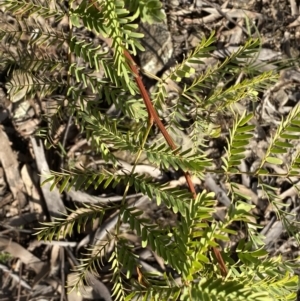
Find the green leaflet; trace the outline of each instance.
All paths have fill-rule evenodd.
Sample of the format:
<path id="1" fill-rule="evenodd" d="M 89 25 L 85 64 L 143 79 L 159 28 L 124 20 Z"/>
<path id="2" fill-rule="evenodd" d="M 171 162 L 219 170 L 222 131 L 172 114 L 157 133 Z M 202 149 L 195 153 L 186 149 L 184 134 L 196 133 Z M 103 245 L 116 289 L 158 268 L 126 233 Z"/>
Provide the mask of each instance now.
<path id="1" fill-rule="evenodd" d="M 248 300 L 252 301 L 279 300 L 295 300 L 299 281 L 292 271 L 298 264 L 285 262 L 281 257 L 269 258 L 266 253 L 260 227 L 255 221 L 252 196 L 240 191 L 233 178 L 239 178 L 245 173 L 256 179 L 266 198 L 275 207 L 281 204 L 276 189 L 265 183 L 266 176 L 273 176 L 272 165 L 280 165 L 285 170 L 281 177 L 300 176 L 300 152 L 294 149 L 299 141 L 300 125 L 300 108 L 298 103 L 279 124 L 265 152 L 260 155 L 256 170 L 243 172 L 240 165 L 258 158 L 250 143 L 256 139 L 257 128 L 253 120 L 256 114 L 236 109 L 236 104 L 243 100 L 257 101 L 259 96 L 278 76 L 275 71 L 262 73 L 241 62 L 243 58 L 252 61 L 260 47 L 260 40 L 248 40 L 235 52 L 199 73 L 196 67 L 203 65 L 203 59 L 210 58 L 216 40 L 214 34 L 202 38 L 198 45 L 160 79 L 156 78 L 157 83 L 151 92 L 151 100 L 169 131 L 175 134 L 181 131 L 189 143 L 178 143 L 176 151 L 171 151 L 164 141 L 157 141 L 157 130 L 153 127 L 146 144 L 142 144 L 147 126 L 148 114 L 124 55 L 124 49 L 135 55 L 138 50 L 143 51 L 137 22 L 157 22 L 166 18 L 159 0 L 108 1 L 71 1 L 72 7 L 67 13 L 58 6 L 48 7 L 48 1 L 4 0 L 2 5 L 11 15 L 19 14 L 17 22 L 22 31 L 0 29 L 0 39 L 5 45 L 12 43 L 17 52 L 7 51 L 4 47 L 1 56 L 1 63 L 9 72 L 7 90 L 12 97 L 52 97 L 54 92 L 63 96 L 56 108 L 57 113 L 72 116 L 72 120 L 86 140 L 87 154 L 100 158 L 102 163 L 94 167 L 75 168 L 75 160 L 65 160 L 67 170 L 52 173 L 43 183 L 50 183 L 51 189 L 58 187 L 61 194 L 73 188 L 80 190 L 95 189 L 115 191 L 128 183 L 130 190 L 141 193 L 149 198 L 147 205 L 154 201 L 166 214 L 172 211 L 180 218 L 171 226 L 163 226 L 157 221 L 144 217 L 144 210 L 128 205 L 127 201 L 112 202 L 105 205 L 78 204 L 78 208 L 68 211 L 68 215 L 42 224 L 37 230 L 38 239 L 50 240 L 64 238 L 76 239 L 75 234 L 83 231 L 88 223 L 97 220 L 101 227 L 111 212 L 117 213 L 116 222 L 99 245 L 91 245 L 81 257 L 78 272 L 77 286 L 82 283 L 87 272 L 97 271 L 109 262 L 111 271 L 112 294 L 115 300 L 196 300 Z M 193 175 L 199 192 L 195 200 L 183 182 L 172 187 L 158 179 L 142 173 L 120 174 L 120 158 L 116 156 L 115 150 L 126 153 L 125 162 L 132 155 L 131 169 L 137 152 L 143 153 L 141 164 L 149 165 L 177 178 L 186 170 Z M 238 263 L 234 261 L 228 249 L 221 250 L 230 274 L 225 278 L 221 278 L 218 265 L 211 251 L 211 246 L 219 247 L 217 241 L 227 242 L 232 236 L 239 235 L 235 224 L 241 224 L 248 234 L 247 241 L 240 241 L 237 248 Z M 206 173 L 216 174 L 231 203 L 222 220 L 215 220 L 215 212 L 218 208 L 217 196 L 203 189 Z M 143 270 L 136 251 L 147 247 L 161 258 L 166 270 L 151 276 Z M 53 18 L 56 23 L 67 17 L 74 30 L 59 32 L 54 28 L 46 28 L 34 20 L 40 18 Z M 217 158 L 209 156 L 211 136 L 222 140 L 222 166 L 218 166 Z M 78 34 L 82 27 L 87 33 L 111 39 L 113 50 Z M 54 122 L 54 116 L 47 116 L 47 126 L 39 132 L 46 139 Z M 122 236 L 122 226 L 139 241 L 135 245 Z M 53 48 L 61 50 L 63 45 L 65 56 L 57 58 L 49 54 Z M 63 160 L 67 158 L 68 150 L 61 143 L 57 149 Z M 143 286 L 137 279 L 137 266 L 147 286 Z M 171 81 L 179 83 L 173 87 L 172 96 L 166 83 Z M 22 38 L 24 34 L 32 38 L 24 47 Z M 116 115 L 107 113 L 107 108 L 114 105 Z M 243 72 L 243 76 L 238 83 L 229 83 Z M 289 162 L 285 162 L 284 155 L 294 153 Z M 34 14 L 32 24 L 27 24 L 28 17 Z M 50 138 L 48 145 L 56 148 Z M 284 212 L 278 211 L 279 215 L 284 218 Z"/>

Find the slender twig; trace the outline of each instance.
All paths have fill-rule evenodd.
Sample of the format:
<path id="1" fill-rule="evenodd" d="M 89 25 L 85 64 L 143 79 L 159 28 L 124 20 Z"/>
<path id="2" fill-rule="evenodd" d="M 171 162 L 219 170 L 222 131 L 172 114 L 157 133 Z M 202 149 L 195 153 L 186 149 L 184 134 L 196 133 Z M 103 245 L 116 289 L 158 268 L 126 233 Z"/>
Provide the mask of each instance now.
<path id="1" fill-rule="evenodd" d="M 141 78 L 137 67 L 128 51 L 124 50 L 124 54 L 125 56 L 128 60 L 129 65 L 133 73 L 134 73 L 135 79 L 141 94 L 149 115 L 149 121 L 153 123 L 154 122 L 155 122 L 165 139 L 172 150 L 174 150 L 178 149 L 173 140 L 167 131 L 165 127 L 159 117 L 152 103 L 143 83 Z M 196 196 L 196 192 L 190 176 L 189 172 L 184 172 L 184 173 L 189 189 L 193 195 L 194 199 Z"/>
<path id="2" fill-rule="evenodd" d="M 65 257 L 64 248 L 62 246 L 59 248 L 61 263 L 60 269 L 61 275 L 61 292 L 60 301 L 64 301 L 66 299 L 65 296 Z"/>
<path id="3" fill-rule="evenodd" d="M 149 120 L 147 127 L 141 146 L 137 153 L 129 178 L 127 183 L 125 189 L 121 203 L 121 208 L 124 208 L 125 202 L 126 204 L 126 199 L 130 186 L 130 177 L 132 177 L 134 173 L 136 166 L 141 155 L 143 151 L 143 149 L 145 145 L 150 132 L 153 124 L 153 121 L 152 124 Z M 121 215 L 120 213 L 118 216 L 118 218 L 116 230 L 116 235 L 117 237 L 120 233 Z"/>
<path id="4" fill-rule="evenodd" d="M 148 126 L 152 126 L 153 123 L 156 123 L 160 131 L 164 137 L 168 144 L 171 149 L 176 151 L 178 149 L 159 117 L 152 103 L 140 76 L 139 69 L 131 56 L 128 51 L 124 49 L 124 55 L 126 58 L 130 68 L 133 73 L 136 82 L 143 100 L 148 112 Z M 212 247 L 213 252 L 219 265 L 222 276 L 226 277 L 228 273 L 224 261 L 220 252 L 216 247 Z M 196 192 L 189 172 L 183 172 L 189 189 L 192 194 L 194 199 L 196 198 Z M 112 39 L 108 38 L 104 38 L 103 36 L 99 35 L 100 38 L 107 43 L 108 46 L 113 49 L 112 44 Z M 90 1 L 90 3 L 96 7 L 96 9 L 101 10 L 94 2 Z"/>
<path id="5" fill-rule="evenodd" d="M 171 137 L 167 131 L 165 127 L 161 121 L 152 103 L 143 83 L 141 78 L 137 67 L 133 59 L 128 51 L 124 50 L 124 54 L 128 61 L 130 67 L 133 73 L 137 84 L 149 115 L 149 122 L 155 122 L 168 144 L 172 150 L 176 150 L 177 148 Z M 226 277 L 228 273 L 224 261 L 220 252 L 216 247 L 212 247 L 215 256 L 219 264 L 222 276 Z M 190 191 L 193 195 L 194 200 L 196 197 L 196 192 L 189 172 L 184 172 L 185 177 Z"/>

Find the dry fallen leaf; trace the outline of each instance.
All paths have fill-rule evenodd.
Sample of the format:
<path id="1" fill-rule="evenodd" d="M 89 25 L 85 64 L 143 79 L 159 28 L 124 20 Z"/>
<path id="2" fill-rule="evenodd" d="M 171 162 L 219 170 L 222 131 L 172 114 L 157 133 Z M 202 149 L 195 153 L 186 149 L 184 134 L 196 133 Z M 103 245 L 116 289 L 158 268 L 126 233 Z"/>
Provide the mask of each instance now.
<path id="1" fill-rule="evenodd" d="M 5 173 L 6 180 L 13 195 L 14 199 L 18 201 L 18 205 L 22 208 L 26 205 L 27 202 L 25 194 L 25 188 L 21 177 L 19 171 L 19 163 L 16 154 L 13 150 L 10 145 L 10 141 L 7 136 L 3 130 L 0 126 L 0 139 L 1 143 L 0 152 L 0 161 Z"/>

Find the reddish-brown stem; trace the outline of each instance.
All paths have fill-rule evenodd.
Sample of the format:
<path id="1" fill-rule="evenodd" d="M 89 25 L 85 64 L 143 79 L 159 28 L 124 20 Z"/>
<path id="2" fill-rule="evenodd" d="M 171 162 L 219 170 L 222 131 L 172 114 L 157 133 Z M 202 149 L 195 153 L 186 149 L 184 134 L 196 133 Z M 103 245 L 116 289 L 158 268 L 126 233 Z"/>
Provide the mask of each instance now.
<path id="1" fill-rule="evenodd" d="M 151 123 L 155 122 L 171 149 L 173 150 L 177 149 L 177 148 L 171 137 L 165 128 L 156 111 L 154 108 L 152 103 L 143 83 L 141 78 L 137 67 L 128 51 L 124 50 L 124 54 L 128 61 L 130 67 L 135 76 L 135 79 L 141 94 L 149 115 L 149 118 Z M 188 172 L 184 172 L 185 176 L 189 189 L 193 195 L 194 199 L 196 196 L 196 192 L 190 176 Z"/>
<path id="2" fill-rule="evenodd" d="M 141 94 L 149 115 L 149 119 L 151 123 L 155 122 L 171 149 L 173 150 L 177 149 L 177 148 L 171 137 L 165 128 L 158 115 L 152 103 L 143 83 L 141 78 L 137 67 L 133 59 L 128 51 L 124 50 L 124 54 L 128 61 L 130 67 L 135 77 L 135 79 Z M 214 246 L 212 249 L 217 260 L 219 264 L 220 270 L 223 277 L 226 277 L 227 273 L 227 269 L 221 254 L 219 250 Z M 189 189 L 193 195 L 193 198 L 196 198 L 196 192 L 190 176 L 189 172 L 184 172 L 184 173 Z"/>
<path id="3" fill-rule="evenodd" d="M 151 125 L 155 122 L 168 144 L 172 150 L 176 150 L 177 148 L 171 137 L 167 131 L 165 127 L 161 121 L 152 103 L 139 74 L 139 71 L 133 59 L 128 51 L 124 50 L 124 55 L 128 61 L 129 66 L 133 73 L 135 77 L 136 82 L 146 107 L 147 108 L 149 121 Z M 223 277 L 227 277 L 228 272 L 220 251 L 216 247 L 212 247 L 213 252 L 219 264 L 220 270 Z M 190 191 L 192 193 L 194 200 L 196 197 L 196 193 L 195 188 L 192 182 L 189 172 L 184 172 L 185 177 Z M 113 42 L 108 38 L 100 37 L 111 47 Z M 101 10 L 95 3 L 90 0 L 91 4 L 97 8 L 95 9 Z"/>

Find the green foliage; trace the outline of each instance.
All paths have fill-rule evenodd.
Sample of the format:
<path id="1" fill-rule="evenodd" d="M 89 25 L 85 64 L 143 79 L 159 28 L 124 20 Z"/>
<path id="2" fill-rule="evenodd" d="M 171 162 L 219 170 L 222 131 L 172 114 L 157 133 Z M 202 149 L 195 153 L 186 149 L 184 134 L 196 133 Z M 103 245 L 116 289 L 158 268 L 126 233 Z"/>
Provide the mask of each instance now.
<path id="1" fill-rule="evenodd" d="M 267 155 L 264 161 L 262 161 L 261 167 L 266 162 L 280 165 L 283 164 L 282 159 L 276 157 L 279 154 L 286 154 L 289 150 L 293 148 L 293 144 L 292 144 L 295 140 L 299 140 L 299 136 L 300 128 L 300 107 L 298 103 L 290 112 L 285 121 L 280 124 L 272 140 L 267 151 Z M 287 175 L 291 176 L 294 175 L 298 176 L 299 160 L 299 150 L 294 157 L 291 163 L 289 170 L 287 171 Z"/>
<path id="2" fill-rule="evenodd" d="M 224 163 L 223 167 L 226 173 L 229 172 L 234 173 L 238 170 L 233 168 L 236 167 L 240 164 L 241 160 L 245 158 L 245 148 L 248 144 L 249 140 L 253 137 L 253 133 L 250 133 L 255 129 L 255 125 L 246 125 L 253 116 L 253 114 L 248 114 L 250 115 L 245 116 L 245 112 L 239 119 L 235 121 L 233 126 L 229 131 L 230 139 L 228 142 L 228 148 L 226 151 L 228 157 L 221 157 Z"/>
<path id="3" fill-rule="evenodd" d="M 9 80 L 7 88 L 11 99 L 16 98 L 20 101 L 27 95 L 40 97 L 61 93 L 66 101 L 59 106 L 59 113 L 71 114 L 91 145 L 92 150 L 105 162 L 99 171 L 85 166 L 74 168 L 70 165 L 67 171 L 53 173 L 46 181 L 51 182 L 52 188 L 58 187 L 61 193 L 72 188 L 85 190 L 91 187 L 104 189 L 126 186 L 122 202 L 94 206 L 88 205 L 70 211 L 68 215 L 53 222 L 44 223 L 37 232 L 40 239 L 50 240 L 72 236 L 74 226 L 79 233 L 92 220 L 98 220 L 100 224 L 110 209 L 118 213 L 112 230 L 108 230 L 107 239 L 88 248 L 77 269 L 79 273 L 78 284 L 83 281 L 87 271 L 96 273 L 105 263 L 111 266 L 114 300 L 238 300 L 264 301 L 271 300 L 295 300 L 299 280 L 294 272 L 295 263 L 284 263 L 280 256 L 271 258 L 264 248 L 264 243 L 250 205 L 230 177 L 241 173 L 239 169 L 241 161 L 246 158 L 247 147 L 254 134 L 255 127 L 251 121 L 255 113 L 235 112 L 234 105 L 246 98 L 256 102 L 259 93 L 279 76 L 274 72 L 258 73 L 248 64 L 241 65 L 241 59 L 250 61 L 260 47 L 259 40 L 249 40 L 234 53 L 218 64 L 198 74 L 193 66 L 203 64 L 203 59 L 211 56 L 215 41 L 214 34 L 204 40 L 179 63 L 163 79 L 159 80 L 151 96 L 156 109 L 164 113 L 168 129 L 174 132 L 188 122 L 192 148 L 171 150 L 165 142 L 157 142 L 155 133 L 150 132 L 147 124 L 147 112 L 124 53 L 124 49 L 134 55 L 138 50 L 143 50 L 140 41 L 142 35 L 138 32 L 137 19 L 150 23 L 162 20 L 161 4 L 159 0 L 129 1 L 69 1 L 69 11 L 58 5 L 50 7 L 49 2 L 4 0 L 1 5 L 8 11 L 18 16 L 17 22 L 22 31 L 12 28 L 0 29 L 1 45 L 9 45 L 1 48 L 1 64 L 7 68 Z M 224 219 L 218 222 L 214 218 L 216 199 L 215 195 L 204 190 L 193 199 L 192 193 L 185 188 L 173 188 L 154 179 L 150 176 L 138 174 L 134 170 L 142 153 L 149 163 L 162 170 L 183 170 L 203 179 L 206 173 L 215 171 L 223 175 L 230 188 L 232 202 Z M 283 164 L 282 155 L 292 149 L 300 134 L 300 108 L 298 104 L 280 124 L 271 141 L 265 156 L 254 172 L 271 203 L 276 201 L 275 189 L 263 183 L 263 176 L 270 174 L 265 164 Z M 163 227 L 143 215 L 143 211 L 126 203 L 126 195 L 129 188 L 142 193 L 159 206 L 164 205 L 180 216 L 175 226 Z M 128 231 L 139 237 L 141 248 L 148 248 L 160 256 L 172 272 L 149 274 L 140 270 L 140 262 L 134 245 L 122 235 L 122 225 L 127 225 Z M 217 121 L 219 114 L 228 116 L 233 122 L 228 130 L 227 143 L 221 170 L 214 169 L 212 162 L 205 151 L 210 135 L 216 137 L 222 132 Z M 236 251 L 237 259 L 233 260 L 231 251 L 226 248 L 221 252 L 229 271 L 227 277 L 222 278 L 216 258 L 212 253 L 211 247 L 219 247 L 219 242 L 229 242 L 231 237 L 238 235 L 236 224 L 243 225 L 250 237 L 239 241 Z M 133 169 L 122 173 L 116 172 L 120 162 L 115 150 L 135 155 Z M 69 20 L 68 29 L 57 31 L 37 23 L 37 16 L 57 22 L 65 17 Z M 297 151 L 283 177 L 295 176 L 299 174 L 300 155 Z M 180 84 L 181 89 L 171 102 L 165 84 L 168 79 Z M 89 33 L 100 36 L 102 40 L 111 39 L 111 51 L 88 38 Z M 122 113 L 117 119 L 106 113 L 104 105 L 113 105 Z M 243 80 L 234 84 L 229 84 L 241 71 L 245 72 Z M 53 54 L 53 48 L 60 49 L 63 54 L 60 58 Z M 137 269 L 143 278 L 137 280 L 135 276 Z M 113 244 L 113 249 L 107 254 L 108 244 Z M 8 46 L 18 47 L 16 53 Z M 84 29 L 84 35 L 75 34 Z M 225 85 L 218 85 L 221 78 Z M 27 39 L 25 49 L 23 37 Z"/>
<path id="4" fill-rule="evenodd" d="M 158 0 L 127 0 L 125 1 L 125 5 L 130 11 L 130 12 L 134 13 L 135 18 L 136 18 L 140 17 L 143 22 L 147 22 L 151 24 L 154 22 L 160 22 L 164 20 L 165 18 L 165 14 L 161 11 L 162 6 L 161 2 Z"/>

